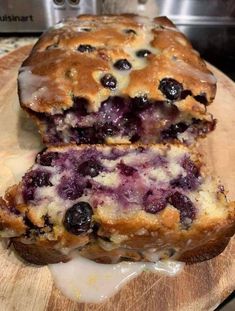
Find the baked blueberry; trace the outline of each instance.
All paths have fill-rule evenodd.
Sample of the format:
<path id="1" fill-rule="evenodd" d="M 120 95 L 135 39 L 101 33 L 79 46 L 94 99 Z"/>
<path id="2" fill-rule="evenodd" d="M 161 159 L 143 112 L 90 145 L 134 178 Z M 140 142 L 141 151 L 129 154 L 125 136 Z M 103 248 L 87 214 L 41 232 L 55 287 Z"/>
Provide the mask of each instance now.
<path id="1" fill-rule="evenodd" d="M 81 44 L 77 49 L 78 51 L 82 53 L 86 52 L 90 53 L 94 51 L 95 49 L 96 48 L 88 44 L 85 45 Z"/>
<path id="2" fill-rule="evenodd" d="M 136 53 L 136 56 L 142 58 L 146 57 L 151 54 L 152 54 L 151 51 L 150 51 L 146 49 L 142 49 L 140 51 L 139 49 Z"/>
<path id="3" fill-rule="evenodd" d="M 165 95 L 167 99 L 171 100 L 175 100 L 179 99 L 183 90 L 183 85 L 174 79 L 170 78 L 165 78 L 160 81 L 159 90 Z"/>
<path id="4" fill-rule="evenodd" d="M 192 161 L 190 158 L 185 158 L 183 161 L 182 165 L 183 167 L 186 171 L 188 175 L 194 175 L 195 177 L 199 177 L 200 174 L 199 169 Z"/>
<path id="5" fill-rule="evenodd" d="M 134 143 L 140 140 L 141 136 L 138 134 L 137 133 L 133 134 L 130 138 L 130 142 L 133 143 Z"/>
<path id="6" fill-rule="evenodd" d="M 132 34 L 136 35 L 137 34 L 135 30 L 131 29 L 126 29 L 123 31 L 127 34 Z"/>
<path id="7" fill-rule="evenodd" d="M 191 96 L 192 94 L 193 93 L 189 90 L 183 90 L 181 93 L 180 100 L 181 98 L 181 100 L 186 98 L 187 96 Z"/>
<path id="8" fill-rule="evenodd" d="M 98 175 L 102 169 L 102 165 L 97 161 L 93 159 L 92 159 L 85 161 L 79 165 L 78 170 L 79 174 L 81 174 L 83 176 L 89 176 L 94 177 Z"/>
<path id="9" fill-rule="evenodd" d="M 116 88 L 117 82 L 116 78 L 113 75 L 109 74 L 105 74 L 101 79 L 101 81 L 100 79 L 102 85 L 106 88 L 108 88 L 112 90 Z"/>
<path id="10" fill-rule="evenodd" d="M 145 211 L 152 214 L 156 214 L 156 213 L 161 211 L 162 210 L 166 207 L 166 201 L 167 200 L 163 199 L 152 203 L 153 204 L 150 204 L 145 207 Z"/>
<path id="11" fill-rule="evenodd" d="M 150 103 L 148 99 L 146 94 L 144 94 L 144 95 L 136 97 L 135 96 L 132 100 L 132 109 L 135 110 L 137 109 L 142 110 L 149 107 Z"/>
<path id="12" fill-rule="evenodd" d="M 198 178 L 200 175 L 199 168 L 192 162 L 190 158 L 185 158 L 182 164 L 182 165 L 185 170 L 187 174 L 186 176 L 182 176 L 182 175 L 171 181 L 170 183 L 173 188 L 177 187 L 186 190 L 196 190 L 200 182 L 199 178 Z"/>
<path id="13" fill-rule="evenodd" d="M 31 187 L 24 187 L 22 192 L 23 198 L 26 203 L 30 201 L 34 200 L 35 190 L 37 188 Z"/>
<path id="14" fill-rule="evenodd" d="M 52 186 L 51 182 L 50 181 L 50 176 L 51 176 L 50 172 L 44 171 L 37 169 L 35 170 L 33 170 L 25 175 L 23 179 L 24 185 L 27 187 L 37 187 Z"/>
<path id="15" fill-rule="evenodd" d="M 125 114 L 123 120 L 123 124 L 125 132 L 130 137 L 131 137 L 137 134 L 139 135 L 139 131 L 141 128 L 141 119 L 136 115 L 132 113 L 134 112 L 130 112 L 130 113 Z"/>
<path id="16" fill-rule="evenodd" d="M 37 187 L 43 187 L 52 186 L 52 184 L 50 181 L 50 176 L 51 176 L 50 172 L 44 171 L 37 169 L 35 169 L 30 172 L 26 173 L 24 177 L 23 178 L 23 189 L 22 193 L 24 201 L 26 202 L 31 201 L 35 199 L 35 191 Z"/>
<path id="17" fill-rule="evenodd" d="M 138 170 L 133 167 L 127 165 L 122 162 L 121 162 L 117 165 L 119 166 L 117 166 L 121 173 L 122 174 L 126 176 L 131 176 L 136 172 L 138 172 L 136 171 Z"/>
<path id="18" fill-rule="evenodd" d="M 186 226 L 189 222 L 190 221 L 194 220 L 196 215 L 196 211 L 194 206 L 190 199 L 185 195 L 177 191 L 176 192 L 169 196 L 168 200 L 170 204 L 180 211 L 180 220 L 182 224 L 186 224 Z"/>
<path id="19" fill-rule="evenodd" d="M 75 200 L 82 196 L 83 192 L 83 186 L 77 182 L 76 178 L 64 176 L 61 180 L 59 185 L 57 189 L 59 195 L 62 199 L 67 200 Z"/>
<path id="20" fill-rule="evenodd" d="M 167 203 L 166 192 L 163 190 L 159 190 L 154 193 L 153 192 L 152 190 L 149 190 L 144 196 L 143 198 L 144 210 L 149 213 L 154 214 L 161 211 L 162 210 L 166 207 Z"/>
<path id="21" fill-rule="evenodd" d="M 91 30 L 91 28 L 82 28 L 81 30 L 85 32 L 90 32 Z"/>
<path id="22" fill-rule="evenodd" d="M 193 97 L 197 100 L 195 101 L 197 101 L 205 105 L 209 104 L 208 103 L 207 99 L 205 94 L 201 94 L 203 95 L 197 95 Z"/>
<path id="23" fill-rule="evenodd" d="M 92 217 L 93 211 L 92 213 L 92 208 L 89 203 L 85 202 L 78 202 L 67 210 L 64 217 L 63 223 L 66 230 L 71 233 L 75 235 L 79 235 L 83 233 L 85 233 L 91 228 L 92 222 Z"/>
<path id="24" fill-rule="evenodd" d="M 195 190 L 197 187 L 199 183 L 198 184 L 198 180 L 195 176 L 191 175 L 184 176 L 186 177 L 181 176 L 171 181 L 170 180 L 170 185 L 174 188 L 181 188 L 185 190 Z"/>
<path id="25" fill-rule="evenodd" d="M 168 129 L 162 131 L 161 134 L 161 138 L 165 140 L 170 139 L 175 139 L 179 133 L 182 133 L 187 130 L 188 126 L 188 125 L 182 122 L 179 122 L 179 123 L 171 125 Z"/>
<path id="26" fill-rule="evenodd" d="M 82 143 L 86 144 L 95 143 L 99 143 L 100 141 L 98 140 L 97 133 L 94 127 L 86 127 L 82 128 L 78 128 L 74 129 L 74 131 L 75 141 L 81 144 Z"/>
<path id="27" fill-rule="evenodd" d="M 37 163 L 43 166 L 48 166 L 53 167 L 55 165 L 55 161 L 59 158 L 59 153 L 57 152 L 45 152 L 47 153 L 38 154 L 37 159 Z"/>
<path id="28" fill-rule="evenodd" d="M 87 109 L 87 105 L 88 103 L 86 99 L 76 96 L 72 96 L 73 101 L 73 105 L 70 109 L 66 110 L 66 113 L 71 112 L 71 111 L 76 113 L 76 115 L 82 116 L 86 116 L 88 114 Z"/>
<path id="29" fill-rule="evenodd" d="M 132 66 L 128 60 L 126 59 L 119 59 L 121 60 L 117 60 L 114 64 L 114 67 L 119 70 L 129 70 L 133 67 Z"/>
<path id="30" fill-rule="evenodd" d="M 111 122 L 108 122 L 106 123 L 100 128 L 101 134 L 103 137 L 104 139 L 107 136 L 113 136 L 117 134 L 118 134 L 119 128 Z"/>

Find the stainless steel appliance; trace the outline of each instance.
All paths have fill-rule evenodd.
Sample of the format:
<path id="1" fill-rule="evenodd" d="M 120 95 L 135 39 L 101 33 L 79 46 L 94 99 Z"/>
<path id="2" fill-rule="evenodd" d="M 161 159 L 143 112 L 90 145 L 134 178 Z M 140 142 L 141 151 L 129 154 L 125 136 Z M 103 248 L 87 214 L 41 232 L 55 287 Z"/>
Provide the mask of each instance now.
<path id="1" fill-rule="evenodd" d="M 41 32 L 66 17 L 87 13 L 99 14 L 104 13 L 136 13 L 149 16 L 166 15 L 175 22 L 178 27 L 189 37 L 195 47 L 201 52 L 202 56 L 228 73 L 232 72 L 232 76 L 235 80 L 235 0 L 0 0 L 0 33 L 4 34 L 15 33 L 35 33 Z"/>
<path id="2" fill-rule="evenodd" d="M 104 13 L 120 13 L 127 12 L 153 16 L 160 15 L 166 15 L 172 19 L 176 24 L 182 26 L 187 32 L 187 26 L 235 26 L 235 0 L 142 0 L 53 0 L 0 0 L 0 32 L 41 32 L 66 17 L 87 13 L 99 14 Z"/>
<path id="3" fill-rule="evenodd" d="M 80 14 L 88 13 L 95 14 L 98 12 L 98 1 L 94 0 L 0 0 L 0 32 L 3 33 L 16 32 L 20 33 L 31 32 L 41 32 L 45 30 L 49 27 L 63 19 L 69 16 L 76 16 Z"/>

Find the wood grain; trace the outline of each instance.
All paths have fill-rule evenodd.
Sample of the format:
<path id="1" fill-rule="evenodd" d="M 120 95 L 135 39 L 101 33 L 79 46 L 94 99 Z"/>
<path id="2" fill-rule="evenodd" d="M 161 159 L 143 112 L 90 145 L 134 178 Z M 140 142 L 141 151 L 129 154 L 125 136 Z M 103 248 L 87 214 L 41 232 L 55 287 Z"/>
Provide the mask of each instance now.
<path id="1" fill-rule="evenodd" d="M 7 311 L 58 311 L 62 310 L 71 311 L 105 311 L 109 310 L 122 311 L 151 311 L 155 310 L 168 311 L 194 311 L 213 310 L 235 289 L 235 243 L 233 239 L 221 255 L 209 261 L 185 267 L 184 271 L 179 275 L 173 278 L 149 273 L 145 273 L 125 286 L 120 292 L 103 304 L 78 304 L 65 298 L 54 285 L 47 267 L 38 267 L 24 264 L 10 251 L 2 245 L 0 251 L 1 256 L 0 261 L 0 310 Z M 218 90 L 216 98 L 210 109 L 218 120 L 217 130 L 204 141 L 200 147 L 205 153 L 205 158 L 213 173 L 219 176 L 229 193 L 228 197 L 235 200 L 235 189 L 234 185 L 235 171 L 235 136 L 234 132 L 235 120 L 235 84 L 216 68 L 211 67 L 218 80 Z M 0 106 L 7 101 L 8 105 L 18 104 L 16 84 L 17 71 L 22 61 L 30 51 L 30 45 L 19 49 L 0 59 Z"/>

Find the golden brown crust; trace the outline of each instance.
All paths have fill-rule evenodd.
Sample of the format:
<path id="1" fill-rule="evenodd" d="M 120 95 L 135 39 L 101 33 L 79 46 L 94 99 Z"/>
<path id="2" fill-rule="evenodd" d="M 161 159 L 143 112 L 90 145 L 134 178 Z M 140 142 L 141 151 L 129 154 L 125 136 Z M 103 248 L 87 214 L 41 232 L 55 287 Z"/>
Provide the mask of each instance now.
<path id="1" fill-rule="evenodd" d="M 57 250 L 52 246 L 48 245 L 28 244 L 22 243 L 20 240 L 16 238 L 12 238 L 11 240 L 16 251 L 22 258 L 28 262 L 38 265 L 43 265 L 56 263 L 61 262 L 66 262 L 70 260 L 69 256 L 65 254 L 62 254 L 61 251 Z"/>
<path id="2" fill-rule="evenodd" d="M 209 260 L 217 256 L 224 251 L 230 240 L 230 238 L 222 238 L 222 236 L 220 240 L 211 241 L 207 243 L 206 244 L 187 251 L 182 254 L 181 255 L 178 259 L 180 261 L 185 262 L 188 264 L 192 264 Z"/>
<path id="3" fill-rule="evenodd" d="M 151 21 L 146 18 L 130 15 L 114 15 L 112 16 L 80 16 L 59 24 L 45 33 L 34 47 L 30 55 L 23 64 L 19 74 L 19 94 L 22 107 L 38 112 L 46 112 L 52 114 L 71 107 L 73 103 L 72 96 L 82 97 L 88 99 L 88 111 L 97 111 L 101 102 L 111 96 L 120 95 L 133 97 L 148 93 L 148 97 L 154 100 L 165 100 L 164 96 L 158 88 L 161 78 L 173 78 L 182 83 L 185 90 L 190 90 L 194 96 L 205 94 L 208 102 L 212 101 L 215 95 L 216 82 L 214 77 L 198 54 L 193 50 L 191 45 L 184 35 L 178 31 L 172 23 L 165 17 L 158 17 Z M 103 87 L 100 82 L 100 78 L 105 73 L 111 73 L 117 78 L 118 82 L 116 90 L 111 90 Z M 124 58 L 128 59 L 132 65 L 132 69 L 125 76 L 113 67 L 114 62 Z M 141 49 L 149 49 L 153 53 L 143 60 L 135 56 L 135 52 Z M 90 53 L 81 53 L 76 50 L 80 44 L 90 45 L 96 49 Z M 192 97 L 188 96 L 185 101 L 191 110 Z M 194 107 L 202 107 L 200 103 L 194 100 Z M 135 30 L 136 34 L 124 32 L 129 29 Z M 91 31 L 83 31 L 87 28 Z"/>
<path id="4" fill-rule="evenodd" d="M 2 231 L 7 230 L 9 235 L 13 234 L 12 235 L 12 236 L 17 235 L 24 234 L 26 229 L 26 228 L 25 224 L 21 215 L 18 215 L 13 212 L 15 211 L 11 209 L 14 208 L 14 205 L 11 205 L 10 201 L 6 201 L 1 198 L 0 199 L 0 231 Z M 12 231 L 12 233 L 9 232 Z"/>
<path id="5" fill-rule="evenodd" d="M 61 248 L 54 247 L 59 241 L 48 241 L 44 240 L 31 242 L 21 238 L 13 238 L 12 241 L 17 252 L 26 260 L 35 264 L 47 264 L 70 260 L 70 251 L 75 248 L 80 247 L 82 255 L 90 259 L 100 262 L 109 263 L 125 259 L 125 260 L 140 261 L 148 260 L 142 251 L 148 246 L 148 248 L 163 251 L 176 248 L 177 252 L 173 254 L 173 259 L 179 260 L 190 264 L 208 260 L 220 254 L 226 247 L 231 237 L 235 233 L 234 214 L 234 202 L 229 205 L 230 213 L 227 219 L 219 223 L 203 223 L 193 227 L 189 230 L 179 232 L 177 229 L 173 230 L 165 231 L 164 228 L 154 231 L 147 235 L 145 234 L 141 235 L 139 232 L 135 235 L 132 234 L 124 236 L 123 242 L 119 244 L 111 243 L 114 248 L 109 251 L 105 250 L 96 240 L 91 240 L 91 243 L 88 243 L 88 236 L 76 237 L 66 232 L 61 238 L 65 251 L 67 247 L 68 254 L 62 253 Z M 116 224 L 110 228 L 112 232 Z M 192 242 L 186 246 L 189 240 Z M 104 236 L 108 233 L 103 231 Z"/>
<path id="6" fill-rule="evenodd" d="M 24 244 L 15 238 L 11 240 L 17 253 L 25 260 L 31 263 L 39 265 L 51 264 L 61 262 L 66 262 L 71 259 L 71 255 L 62 254 L 61 251 L 54 249 L 53 247 L 34 244 Z M 116 261 L 122 260 L 139 261 L 148 261 L 139 251 L 128 249 L 120 248 L 122 249 L 115 249 L 110 251 L 106 251 L 100 247 L 96 244 L 94 245 L 89 245 L 81 250 L 81 255 L 97 262 L 104 263 L 112 263 Z M 217 240 L 213 240 L 197 247 L 184 252 L 178 257 L 172 258 L 188 264 L 193 264 L 204 261 L 209 260 L 217 256 L 224 251 L 230 240 L 230 238 L 225 236 Z"/>

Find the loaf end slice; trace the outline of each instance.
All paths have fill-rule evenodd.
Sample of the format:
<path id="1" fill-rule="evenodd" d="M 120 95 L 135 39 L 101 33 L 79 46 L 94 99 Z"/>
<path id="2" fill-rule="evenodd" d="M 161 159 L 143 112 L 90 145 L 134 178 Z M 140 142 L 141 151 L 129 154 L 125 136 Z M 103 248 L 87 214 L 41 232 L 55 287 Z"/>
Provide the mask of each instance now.
<path id="1" fill-rule="evenodd" d="M 192 150 L 178 144 L 174 145 L 152 145 L 147 146 L 135 145 L 106 146 L 94 145 L 52 147 L 38 154 L 32 167 L 23 177 L 21 182 L 7 191 L 5 198 L 0 200 L 0 233 L 3 238 L 10 238 L 19 254 L 28 261 L 38 264 L 52 263 L 69 260 L 74 250 L 79 251 L 82 256 L 101 262 L 118 262 L 122 260 L 147 261 L 170 258 L 187 262 L 196 262 L 208 259 L 220 253 L 227 244 L 235 229 L 234 203 L 228 203 L 223 187 L 206 172 L 199 155 Z"/>

